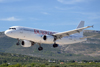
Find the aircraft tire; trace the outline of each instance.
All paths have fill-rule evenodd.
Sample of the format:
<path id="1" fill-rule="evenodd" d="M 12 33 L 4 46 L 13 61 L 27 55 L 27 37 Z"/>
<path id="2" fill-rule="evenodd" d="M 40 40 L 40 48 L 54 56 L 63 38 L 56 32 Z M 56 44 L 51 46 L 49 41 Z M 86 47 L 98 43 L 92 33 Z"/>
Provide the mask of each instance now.
<path id="1" fill-rule="evenodd" d="M 39 47 L 38 49 L 39 51 L 43 50 L 43 47 Z"/>
<path id="2" fill-rule="evenodd" d="M 55 48 L 58 47 L 58 44 L 53 44 L 54 49 Z"/>

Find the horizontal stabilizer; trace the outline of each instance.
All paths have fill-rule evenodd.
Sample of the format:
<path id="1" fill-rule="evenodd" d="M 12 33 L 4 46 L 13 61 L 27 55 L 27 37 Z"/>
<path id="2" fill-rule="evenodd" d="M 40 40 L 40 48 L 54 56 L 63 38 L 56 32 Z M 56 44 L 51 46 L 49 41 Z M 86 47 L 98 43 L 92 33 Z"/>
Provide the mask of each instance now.
<path id="1" fill-rule="evenodd" d="M 96 36 L 98 35 L 94 35 L 92 36 L 88 36 L 81 38 L 79 39 L 82 39 L 91 38 Z"/>

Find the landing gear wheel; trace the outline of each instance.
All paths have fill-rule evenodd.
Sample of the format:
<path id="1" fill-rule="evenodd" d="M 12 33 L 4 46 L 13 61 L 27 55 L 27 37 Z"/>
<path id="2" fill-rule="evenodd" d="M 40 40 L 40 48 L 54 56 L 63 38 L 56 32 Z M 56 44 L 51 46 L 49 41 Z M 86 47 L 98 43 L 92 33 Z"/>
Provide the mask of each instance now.
<path id="1" fill-rule="evenodd" d="M 58 44 L 54 43 L 53 46 L 54 48 L 58 47 Z"/>
<path id="2" fill-rule="evenodd" d="M 43 47 L 40 46 L 38 49 L 39 51 L 43 50 Z"/>

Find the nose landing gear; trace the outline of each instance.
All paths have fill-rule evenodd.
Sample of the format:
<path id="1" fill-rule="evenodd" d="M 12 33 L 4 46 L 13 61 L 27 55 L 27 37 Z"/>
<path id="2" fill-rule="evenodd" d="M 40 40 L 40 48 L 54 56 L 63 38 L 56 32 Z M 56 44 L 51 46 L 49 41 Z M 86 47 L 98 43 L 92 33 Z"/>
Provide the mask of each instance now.
<path id="1" fill-rule="evenodd" d="M 16 44 L 17 46 L 20 45 L 20 40 L 18 39 L 17 38 L 18 42 Z"/>

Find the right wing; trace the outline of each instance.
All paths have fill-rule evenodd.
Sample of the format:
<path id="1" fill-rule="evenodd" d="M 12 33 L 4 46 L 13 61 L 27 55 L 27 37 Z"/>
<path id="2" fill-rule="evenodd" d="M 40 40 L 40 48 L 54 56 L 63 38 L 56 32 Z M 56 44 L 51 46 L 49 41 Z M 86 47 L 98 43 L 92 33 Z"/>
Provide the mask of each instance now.
<path id="1" fill-rule="evenodd" d="M 92 26 L 86 26 L 88 27 L 84 27 L 76 29 L 69 31 L 58 33 L 53 34 L 54 37 L 56 37 L 56 39 L 61 39 L 63 37 L 71 35 L 76 33 L 80 33 L 82 31 L 87 28 L 94 27 Z"/>

